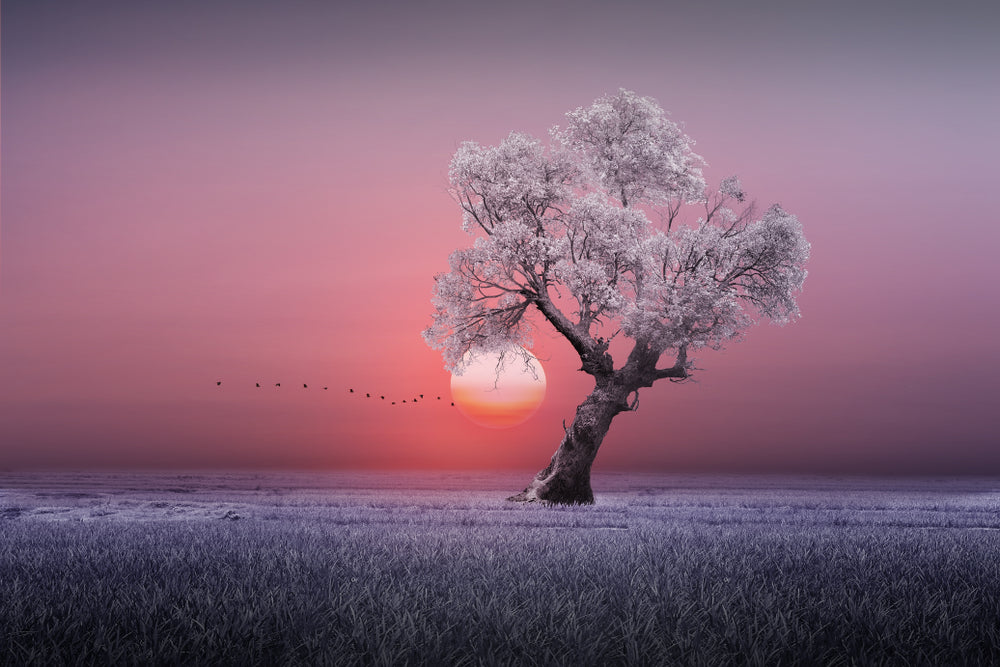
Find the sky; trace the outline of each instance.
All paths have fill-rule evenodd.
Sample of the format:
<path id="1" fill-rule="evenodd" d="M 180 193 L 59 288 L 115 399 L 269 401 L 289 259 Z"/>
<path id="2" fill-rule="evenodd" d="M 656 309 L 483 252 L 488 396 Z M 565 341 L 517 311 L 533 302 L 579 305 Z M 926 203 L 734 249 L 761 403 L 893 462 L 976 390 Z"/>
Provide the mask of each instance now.
<path id="1" fill-rule="evenodd" d="M 530 420 L 512 429 L 484 429 L 442 403 L 388 407 L 359 393 L 448 395 L 450 375 L 419 334 L 430 322 L 433 275 L 447 270 L 448 252 L 471 243 L 447 186 L 448 163 L 463 140 L 494 145 L 514 129 L 541 136 L 567 112 L 623 87 L 656 99 L 696 142 L 710 184 L 734 173 L 763 207 L 777 202 L 800 219 L 813 249 L 798 322 L 783 328 L 762 324 L 723 351 L 696 354 L 697 383 L 661 383 L 641 393 L 638 411 L 618 416 L 596 460 L 595 470 L 926 474 L 1000 474 L 996 379 L 1000 373 L 995 259 L 1000 237 L 995 193 L 1000 134 L 999 11 L 989 3 L 801 2 L 466 2 L 382 3 L 4 0 L 0 19 L 0 469 L 242 468 L 257 469 L 535 469 L 545 466 L 576 406 L 592 387 L 562 339 L 540 334 L 535 348 L 548 380 L 545 403 Z"/>

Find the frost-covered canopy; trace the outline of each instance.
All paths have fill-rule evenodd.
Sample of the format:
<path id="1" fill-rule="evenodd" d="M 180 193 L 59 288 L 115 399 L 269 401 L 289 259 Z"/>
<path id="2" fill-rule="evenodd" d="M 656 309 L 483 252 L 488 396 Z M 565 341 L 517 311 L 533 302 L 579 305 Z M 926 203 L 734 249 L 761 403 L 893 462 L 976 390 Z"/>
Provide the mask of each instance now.
<path id="1" fill-rule="evenodd" d="M 803 283 L 809 248 L 797 219 L 775 204 L 758 217 L 735 176 L 724 180 L 715 192 L 707 192 L 701 169 L 703 160 L 690 149 L 693 143 L 654 101 L 625 90 L 567 114 L 567 126 L 552 128 L 550 145 L 516 131 L 493 148 L 466 141 L 455 154 L 449 173 L 452 191 L 463 211 L 463 229 L 477 236 L 474 246 L 451 253 L 450 271 L 436 276 L 433 323 L 422 334 L 431 345 L 442 350 L 448 368 L 457 370 L 466 351 L 530 344 L 531 314 L 538 314 L 574 345 L 588 373 L 608 368 L 607 339 L 619 332 L 635 341 L 634 352 L 653 363 L 670 350 L 683 360 L 688 349 L 719 346 L 736 337 L 760 316 L 782 324 L 798 314 L 795 298 Z M 701 215 L 685 225 L 683 213 L 690 203 Z"/>

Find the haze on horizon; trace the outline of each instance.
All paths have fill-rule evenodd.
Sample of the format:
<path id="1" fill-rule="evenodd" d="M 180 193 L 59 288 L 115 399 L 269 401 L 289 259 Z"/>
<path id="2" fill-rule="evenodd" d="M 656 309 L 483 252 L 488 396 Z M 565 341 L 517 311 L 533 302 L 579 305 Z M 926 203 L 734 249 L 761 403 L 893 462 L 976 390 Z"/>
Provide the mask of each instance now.
<path id="1" fill-rule="evenodd" d="M 734 172 L 762 206 L 777 201 L 801 220 L 813 249 L 798 322 L 783 328 L 759 326 L 723 352 L 700 352 L 696 384 L 656 386 L 642 394 L 639 412 L 618 417 L 596 460 L 595 470 L 1000 474 L 995 379 L 1000 371 L 994 257 L 1000 238 L 992 196 L 1000 145 L 1000 91 L 994 86 L 999 10 L 974 1 L 938 6 L 894 2 L 808 7 L 793 3 L 710 2 L 682 10 L 645 2 L 485 6 L 445 1 L 421 10 L 401 2 L 376 7 L 257 3 L 53 2 L 5 2 L 0 10 L 0 159 L 0 469 L 203 468 L 539 469 L 557 447 L 563 423 L 591 388 L 562 340 L 537 336 L 548 383 L 546 402 L 528 422 L 507 431 L 481 428 L 444 405 L 385 406 L 346 391 L 447 396 L 450 377 L 419 335 L 430 319 L 433 274 L 446 270 L 449 251 L 472 242 L 460 229 L 461 212 L 446 192 L 448 163 L 462 140 L 494 145 L 515 129 L 540 136 L 565 113 L 622 87 L 656 99 L 696 142 L 712 185 Z"/>

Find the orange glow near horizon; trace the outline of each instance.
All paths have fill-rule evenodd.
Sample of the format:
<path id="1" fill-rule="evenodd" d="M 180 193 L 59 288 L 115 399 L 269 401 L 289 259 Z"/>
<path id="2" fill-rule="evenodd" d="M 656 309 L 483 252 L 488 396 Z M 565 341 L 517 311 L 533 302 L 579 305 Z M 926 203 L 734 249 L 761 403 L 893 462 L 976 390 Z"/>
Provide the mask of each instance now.
<path id="1" fill-rule="evenodd" d="M 544 370 L 540 362 L 531 354 L 533 368 L 526 368 L 519 358 L 508 359 L 498 378 L 496 370 L 500 353 L 483 353 L 470 361 L 461 375 L 452 375 L 451 382 L 452 396 L 461 413 L 476 424 L 491 428 L 509 428 L 524 422 L 536 412 L 545 398 L 546 382 Z"/>

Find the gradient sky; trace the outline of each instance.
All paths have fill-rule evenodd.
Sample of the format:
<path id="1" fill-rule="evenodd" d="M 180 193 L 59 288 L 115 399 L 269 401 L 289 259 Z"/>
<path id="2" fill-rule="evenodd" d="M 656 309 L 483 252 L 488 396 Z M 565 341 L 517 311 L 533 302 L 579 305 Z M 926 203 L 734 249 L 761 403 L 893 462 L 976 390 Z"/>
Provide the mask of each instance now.
<path id="1" fill-rule="evenodd" d="M 0 237 L 0 469 L 256 467 L 541 468 L 589 387 L 564 340 L 542 337 L 536 349 L 548 377 L 547 401 L 528 423 L 503 432 L 479 427 L 442 405 L 390 409 L 347 395 L 347 387 L 397 396 L 448 393 L 449 375 L 418 334 L 430 321 L 432 280 L 453 248 L 470 243 L 446 188 L 449 159 L 464 139 L 493 145 L 514 129 L 541 135 L 568 111 L 623 87 L 657 99 L 696 141 L 711 184 L 734 172 L 763 206 L 777 201 L 801 219 L 813 250 L 798 323 L 787 327 L 759 326 L 724 352 L 699 354 L 697 384 L 660 384 L 642 394 L 638 413 L 618 416 L 596 461 L 596 469 L 940 473 L 1000 473 L 997 254 L 1000 238 L 996 200 L 1000 118 L 1000 15 L 986 3 L 776 3 L 704 2 L 682 10 L 663 2 L 487 3 L 153 2 L 4 1 L 2 5 L 2 199 Z"/>

